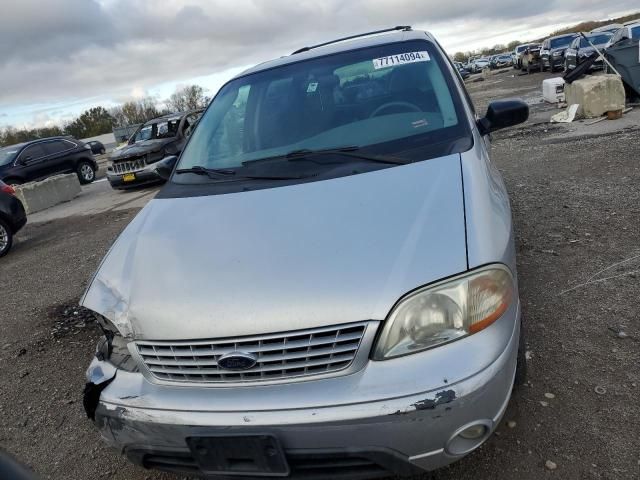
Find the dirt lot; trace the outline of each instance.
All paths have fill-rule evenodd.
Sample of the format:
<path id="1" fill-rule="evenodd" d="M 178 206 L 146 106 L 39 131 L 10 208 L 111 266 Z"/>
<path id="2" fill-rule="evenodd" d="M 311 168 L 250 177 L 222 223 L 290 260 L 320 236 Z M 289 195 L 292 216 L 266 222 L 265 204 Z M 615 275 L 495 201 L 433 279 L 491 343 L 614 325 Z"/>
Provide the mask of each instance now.
<path id="1" fill-rule="evenodd" d="M 639 115 L 624 121 L 585 125 L 554 126 L 545 123 L 555 108 L 539 104 L 541 74 L 520 77 L 509 71 L 484 82 L 468 84 L 479 112 L 494 98 L 522 96 L 533 106 L 530 123 L 495 135 L 493 157 L 502 171 L 511 196 L 517 235 L 520 283 L 528 348 L 530 384 L 515 392 L 501 427 L 484 446 L 454 466 L 424 477 L 436 479 L 628 479 L 640 477 L 640 298 L 638 286 L 640 271 Z M 14 251 L 0 262 L 0 312 L 2 381 L 0 385 L 0 445 L 33 467 L 43 478 L 72 479 L 104 478 L 126 480 L 180 478 L 136 468 L 102 445 L 97 434 L 86 419 L 80 402 L 84 371 L 92 355 L 98 333 L 73 307 L 111 242 L 138 210 L 127 208 L 126 195 L 121 193 L 118 209 L 89 210 L 90 215 L 42 215 L 19 235 Z M 555 462 L 554 471 L 544 465 L 547 461 Z"/>

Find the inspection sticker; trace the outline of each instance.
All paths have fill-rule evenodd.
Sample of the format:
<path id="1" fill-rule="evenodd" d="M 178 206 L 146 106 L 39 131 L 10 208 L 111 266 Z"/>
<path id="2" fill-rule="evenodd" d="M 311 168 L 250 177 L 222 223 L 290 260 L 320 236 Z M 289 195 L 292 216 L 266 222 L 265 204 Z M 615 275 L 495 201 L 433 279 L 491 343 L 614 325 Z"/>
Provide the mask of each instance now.
<path id="1" fill-rule="evenodd" d="M 378 69 L 390 67 L 397 65 L 419 62 L 423 62 L 430 61 L 430 57 L 428 51 L 418 51 L 416 52 L 410 52 L 378 58 L 372 60 L 374 68 Z"/>

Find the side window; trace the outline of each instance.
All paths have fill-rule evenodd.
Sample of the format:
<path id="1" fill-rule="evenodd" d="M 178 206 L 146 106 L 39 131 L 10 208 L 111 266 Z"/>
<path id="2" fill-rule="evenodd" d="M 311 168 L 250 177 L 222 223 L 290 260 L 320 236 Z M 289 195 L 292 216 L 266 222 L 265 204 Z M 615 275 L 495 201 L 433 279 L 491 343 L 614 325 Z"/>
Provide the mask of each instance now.
<path id="1" fill-rule="evenodd" d="M 199 119 L 202 115 L 202 112 L 192 114 L 188 115 L 185 120 L 183 128 L 184 135 L 187 139 L 191 134 Z"/>
<path id="2" fill-rule="evenodd" d="M 42 145 L 43 144 L 36 144 L 28 147 L 22 152 L 20 156 L 20 160 L 28 164 L 32 163 L 40 159 L 46 155 L 46 153 Z"/>
<path id="3" fill-rule="evenodd" d="M 45 151 L 47 155 L 56 154 L 73 148 L 72 144 L 66 141 L 62 140 L 57 140 L 55 141 L 47 142 L 43 144 Z"/>

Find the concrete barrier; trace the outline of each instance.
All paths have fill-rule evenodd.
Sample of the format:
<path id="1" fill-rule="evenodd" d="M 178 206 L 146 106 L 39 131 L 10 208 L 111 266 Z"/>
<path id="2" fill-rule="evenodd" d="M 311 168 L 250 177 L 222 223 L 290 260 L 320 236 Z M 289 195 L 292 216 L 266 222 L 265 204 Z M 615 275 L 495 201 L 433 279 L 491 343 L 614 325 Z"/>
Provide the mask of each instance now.
<path id="1" fill-rule="evenodd" d="M 620 78 L 616 75 L 607 75 L 587 76 L 565 86 L 565 94 L 567 105 L 578 104 L 579 106 L 577 114 L 578 118 L 596 118 L 601 116 L 610 111 L 615 111 L 625 109 L 625 93 L 623 84 Z"/>
<path id="2" fill-rule="evenodd" d="M 81 187 L 78 178 L 76 174 L 55 175 L 42 181 L 28 183 L 15 187 L 16 195 L 24 205 L 27 214 L 31 214 L 71 200 L 77 196 L 81 191 Z"/>

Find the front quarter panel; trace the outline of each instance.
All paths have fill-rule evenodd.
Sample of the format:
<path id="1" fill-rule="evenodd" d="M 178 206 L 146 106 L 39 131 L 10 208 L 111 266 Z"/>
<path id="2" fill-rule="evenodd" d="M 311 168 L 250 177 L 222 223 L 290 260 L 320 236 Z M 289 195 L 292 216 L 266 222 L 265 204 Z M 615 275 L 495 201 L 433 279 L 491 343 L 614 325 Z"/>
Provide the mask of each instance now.
<path id="1" fill-rule="evenodd" d="M 487 145 L 475 128 L 474 133 L 475 138 L 474 147 L 470 150 L 461 154 L 461 164 L 464 186 L 464 194 L 466 218 L 468 259 L 470 269 L 490 263 L 499 262 L 508 265 L 514 274 L 516 270 L 514 238 L 512 228 L 512 219 L 509 198 L 502 178 L 497 168 L 490 160 Z"/>

